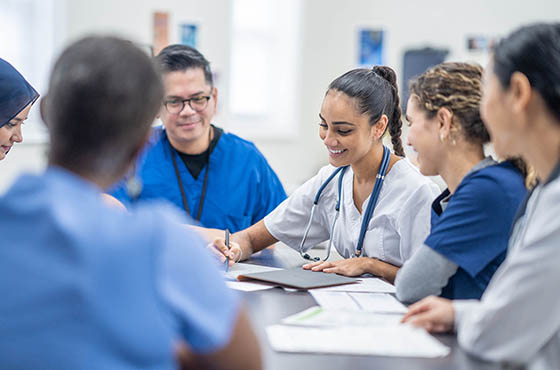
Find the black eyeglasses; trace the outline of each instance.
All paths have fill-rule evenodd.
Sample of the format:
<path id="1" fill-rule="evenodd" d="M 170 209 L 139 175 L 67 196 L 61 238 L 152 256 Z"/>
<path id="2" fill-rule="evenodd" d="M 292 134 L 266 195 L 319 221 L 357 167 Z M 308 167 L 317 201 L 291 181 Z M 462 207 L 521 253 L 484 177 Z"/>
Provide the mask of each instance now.
<path id="1" fill-rule="evenodd" d="M 198 96 L 187 99 L 171 99 L 164 101 L 164 105 L 169 114 L 179 114 L 184 108 L 186 103 L 188 103 L 189 107 L 196 112 L 200 112 L 204 110 L 207 106 L 211 96 Z"/>

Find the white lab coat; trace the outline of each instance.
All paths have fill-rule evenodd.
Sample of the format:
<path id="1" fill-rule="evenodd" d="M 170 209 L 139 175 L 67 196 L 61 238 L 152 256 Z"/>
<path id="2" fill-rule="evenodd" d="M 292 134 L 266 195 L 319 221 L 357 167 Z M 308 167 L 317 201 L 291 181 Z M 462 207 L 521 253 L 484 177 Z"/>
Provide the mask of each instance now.
<path id="1" fill-rule="evenodd" d="M 422 245 L 430 230 L 430 205 L 439 192 L 438 187 L 429 179 L 425 177 L 406 158 L 396 162 L 387 174 L 365 236 L 362 252 L 362 256 L 374 257 L 400 267 L 412 255 L 416 248 Z M 353 194 L 353 170 L 348 168 L 343 179 L 341 208 L 339 217 L 332 236 L 330 234 L 331 226 L 335 216 L 335 207 L 338 197 L 338 174 L 324 190 L 319 201 L 305 246 L 305 250 L 332 237 L 333 243 L 339 254 L 346 258 L 354 255 L 358 241 L 362 220 L 362 216 L 354 205 Z M 319 188 L 336 168 L 329 165 L 322 168 L 319 173 L 301 186 L 264 219 L 267 230 L 277 239 L 291 247 L 298 250 L 303 235 L 309 219 L 314 198 Z M 369 196 L 361 206 L 364 214 L 369 200 Z"/>

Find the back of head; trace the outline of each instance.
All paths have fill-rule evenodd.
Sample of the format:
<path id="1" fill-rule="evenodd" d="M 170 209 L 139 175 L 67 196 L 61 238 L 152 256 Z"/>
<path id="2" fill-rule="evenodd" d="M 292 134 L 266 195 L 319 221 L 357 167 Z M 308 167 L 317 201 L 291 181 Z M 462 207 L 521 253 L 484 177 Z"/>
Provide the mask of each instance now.
<path id="1" fill-rule="evenodd" d="M 360 114 L 366 114 L 370 116 L 370 125 L 376 124 L 383 115 L 387 115 L 388 123 L 387 127 L 390 133 L 394 152 L 398 155 L 405 157 L 401 139 L 402 127 L 400 104 L 395 71 L 389 67 L 383 66 L 375 66 L 371 69 L 359 68 L 347 72 L 333 81 L 329 86 L 329 90 L 337 90 L 356 100 L 358 109 Z"/>
<path id="2" fill-rule="evenodd" d="M 155 59 L 160 70 L 164 75 L 171 72 L 184 71 L 188 69 L 199 68 L 203 70 L 207 84 L 213 87 L 213 77 L 208 60 L 197 50 L 186 45 L 174 44 L 175 45 L 170 45 L 161 50 Z"/>
<path id="3" fill-rule="evenodd" d="M 482 145 L 490 140 L 489 135 L 480 116 L 480 106 L 482 95 L 481 84 L 483 69 L 479 65 L 466 63 L 446 62 L 435 66 L 429 69 L 410 83 L 411 98 L 418 101 L 418 106 L 426 112 L 429 118 L 433 118 L 441 108 L 445 108 L 453 114 L 453 122 L 461 132 L 467 141 L 474 144 Z"/>
<path id="4" fill-rule="evenodd" d="M 527 77 L 533 89 L 537 91 L 543 98 L 548 108 L 554 115 L 559 122 L 560 119 L 560 22 L 550 24 L 536 24 L 523 27 L 515 31 L 498 43 L 495 48 L 493 58 L 493 69 L 503 87 L 508 89 L 513 72 L 521 72 Z"/>
<path id="5" fill-rule="evenodd" d="M 158 74 L 150 58 L 143 52 L 128 41 L 112 37 L 87 37 L 72 44 L 60 55 L 52 71 L 48 93 L 44 103 L 43 116 L 50 130 L 51 146 L 49 156 L 50 162 L 79 174 L 118 178 L 122 175 L 147 137 L 150 127 L 161 105 L 163 94 L 163 88 Z"/>

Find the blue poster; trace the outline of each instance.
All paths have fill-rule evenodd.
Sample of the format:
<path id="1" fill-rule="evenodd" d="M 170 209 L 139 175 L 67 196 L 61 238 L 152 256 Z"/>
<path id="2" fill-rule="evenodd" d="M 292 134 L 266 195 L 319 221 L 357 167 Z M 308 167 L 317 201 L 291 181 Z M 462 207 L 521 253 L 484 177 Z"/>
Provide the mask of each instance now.
<path id="1" fill-rule="evenodd" d="M 374 65 L 384 65 L 383 56 L 383 30 L 361 29 L 359 32 L 359 66 L 366 66 L 370 67 Z"/>
<path id="2" fill-rule="evenodd" d="M 195 24 L 181 24 L 180 27 L 180 42 L 181 44 L 189 46 L 195 48 L 197 47 L 197 32 L 198 26 Z"/>

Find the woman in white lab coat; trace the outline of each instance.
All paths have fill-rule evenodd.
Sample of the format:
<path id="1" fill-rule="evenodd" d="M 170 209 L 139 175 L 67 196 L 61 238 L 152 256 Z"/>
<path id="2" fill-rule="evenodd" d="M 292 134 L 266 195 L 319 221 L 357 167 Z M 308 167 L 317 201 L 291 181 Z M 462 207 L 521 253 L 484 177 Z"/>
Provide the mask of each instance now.
<path id="1" fill-rule="evenodd" d="M 459 343 L 467 351 L 488 360 L 510 362 L 534 369 L 560 369 L 560 297 L 558 291 L 560 256 L 560 139 L 560 23 L 531 25 L 515 31 L 496 46 L 489 66 L 486 70 L 481 111 L 497 152 L 503 156 L 520 155 L 535 169 L 540 182 L 520 210 L 510 238 L 507 258 L 494 275 L 480 301 L 476 300 L 451 300 L 429 297 L 411 306 L 404 320 L 433 332 L 457 330 Z"/>
<path id="2" fill-rule="evenodd" d="M 331 83 L 324 98 L 319 116 L 319 135 L 328 152 L 330 165 L 323 167 L 318 174 L 299 187 L 293 194 L 262 220 L 249 228 L 234 234 L 232 239 L 236 242 L 228 252 L 222 239 L 215 239 L 215 250 L 229 256 L 232 262 L 248 258 L 251 254 L 279 241 L 297 250 L 310 262 L 304 268 L 353 276 L 370 273 L 392 282 L 398 269 L 414 252 L 411 247 L 421 245 L 430 230 L 430 204 L 438 192 L 437 186 L 424 176 L 405 158 L 400 136 L 402 124 L 395 72 L 390 67 L 376 66 L 371 69 L 356 69 L 343 74 Z M 305 253 L 309 248 L 328 239 L 345 260 L 332 262 L 315 259 Z M 382 139 L 387 130 L 391 136 L 393 154 L 383 145 Z"/>

